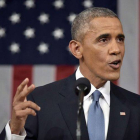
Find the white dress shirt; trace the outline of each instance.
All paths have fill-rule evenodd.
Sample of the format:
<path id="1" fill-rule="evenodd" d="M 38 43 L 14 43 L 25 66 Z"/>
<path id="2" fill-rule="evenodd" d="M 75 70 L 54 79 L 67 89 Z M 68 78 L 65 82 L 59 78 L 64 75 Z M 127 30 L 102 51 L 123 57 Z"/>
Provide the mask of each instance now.
<path id="1" fill-rule="evenodd" d="M 105 139 L 107 138 L 107 134 L 109 121 L 110 103 L 110 81 L 107 81 L 104 86 L 98 89 L 102 94 L 102 97 L 100 97 L 99 102 L 100 105 L 103 111 L 105 122 Z M 91 89 L 90 93 L 86 96 L 84 97 L 83 106 L 86 122 L 87 124 L 88 112 L 88 111 L 93 99 L 92 98 L 92 94 L 96 89 L 91 83 Z M 21 135 L 19 135 L 11 134 L 11 131 L 9 126 L 9 122 L 8 122 L 5 128 L 6 132 L 6 139 L 4 140 L 24 140 L 26 136 L 26 131 L 23 129 L 21 133 Z M 84 77 L 81 73 L 79 67 L 78 68 L 76 72 L 76 80 L 82 77 Z"/>
<path id="2" fill-rule="evenodd" d="M 107 81 L 104 86 L 98 89 L 102 94 L 102 97 L 100 97 L 99 102 L 100 105 L 102 110 L 103 110 L 104 117 L 105 121 L 105 139 L 107 138 L 108 126 L 109 122 L 110 106 L 110 81 Z M 86 122 L 87 123 L 88 114 L 89 108 L 93 100 L 92 98 L 92 94 L 96 89 L 91 83 L 91 90 L 89 94 L 84 97 L 83 102 L 83 107 L 85 116 Z M 81 73 L 79 67 L 78 68 L 76 72 L 76 80 L 82 77 L 84 77 Z"/>
<path id="3" fill-rule="evenodd" d="M 9 124 L 9 122 L 8 122 L 5 128 L 6 132 L 6 136 L 5 140 L 24 140 L 26 136 L 26 132 L 24 128 L 21 132 L 21 135 L 11 134 L 11 130 Z"/>

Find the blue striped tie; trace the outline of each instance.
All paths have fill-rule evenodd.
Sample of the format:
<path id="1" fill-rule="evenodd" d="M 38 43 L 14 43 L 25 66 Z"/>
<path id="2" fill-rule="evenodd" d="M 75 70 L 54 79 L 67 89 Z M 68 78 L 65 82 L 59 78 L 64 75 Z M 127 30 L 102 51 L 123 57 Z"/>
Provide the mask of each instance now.
<path id="1" fill-rule="evenodd" d="M 105 130 L 104 117 L 103 112 L 101 108 L 99 103 L 99 99 L 101 95 L 100 91 L 96 90 L 95 91 L 93 94 L 93 101 L 91 105 L 90 106 L 88 114 L 88 124 L 87 122 L 89 136 L 90 140 L 105 140 Z"/>

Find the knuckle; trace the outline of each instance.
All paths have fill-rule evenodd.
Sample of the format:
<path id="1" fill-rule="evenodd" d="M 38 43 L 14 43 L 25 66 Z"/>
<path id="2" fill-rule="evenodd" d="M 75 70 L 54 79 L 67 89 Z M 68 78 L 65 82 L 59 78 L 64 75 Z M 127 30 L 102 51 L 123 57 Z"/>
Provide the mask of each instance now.
<path id="1" fill-rule="evenodd" d="M 30 109 L 29 110 L 29 114 L 34 114 L 34 110 Z"/>
<path id="2" fill-rule="evenodd" d="M 32 109 L 30 113 L 33 114 L 34 112 Z"/>
<path id="3" fill-rule="evenodd" d="M 38 104 L 37 106 L 34 102 L 34 107 L 37 108 L 38 108 Z"/>
<path id="4" fill-rule="evenodd" d="M 14 105 L 13 110 L 16 111 L 16 107 Z"/>
<path id="5" fill-rule="evenodd" d="M 28 105 L 31 106 L 32 104 L 32 102 L 30 101 L 28 101 Z"/>
<path id="6" fill-rule="evenodd" d="M 29 113 L 32 114 L 33 112 L 32 108 L 31 110 L 30 108 Z"/>
<path id="7" fill-rule="evenodd" d="M 20 86 L 18 86 L 17 89 L 18 92 L 20 90 Z"/>
<path id="8" fill-rule="evenodd" d="M 13 105 L 13 110 L 16 111 L 18 106 L 19 105 L 14 104 L 16 105 Z"/>
<path id="9" fill-rule="evenodd" d="M 26 109 L 28 113 L 32 110 L 29 108 Z"/>
<path id="10" fill-rule="evenodd" d="M 24 98 L 22 97 L 24 97 L 22 93 L 19 95 L 19 100 L 22 99 Z"/>
<path id="11" fill-rule="evenodd" d="M 17 118 L 19 115 L 19 114 L 16 110 L 15 115 Z"/>
<path id="12" fill-rule="evenodd" d="M 13 106 L 16 105 L 16 98 L 13 99 L 13 105 L 12 103 Z"/>
<path id="13" fill-rule="evenodd" d="M 25 97 L 23 90 L 19 95 L 19 98 L 22 99 Z"/>
<path id="14" fill-rule="evenodd" d="M 13 102 L 12 107 L 14 108 L 16 104 L 17 103 Z"/>

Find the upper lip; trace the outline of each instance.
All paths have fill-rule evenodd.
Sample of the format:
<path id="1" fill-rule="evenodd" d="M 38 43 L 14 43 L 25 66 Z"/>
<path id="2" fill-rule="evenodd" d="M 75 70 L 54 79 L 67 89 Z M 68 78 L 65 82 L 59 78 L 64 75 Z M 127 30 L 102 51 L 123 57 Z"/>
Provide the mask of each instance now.
<path id="1" fill-rule="evenodd" d="M 121 59 L 117 59 L 117 60 L 112 61 L 108 64 L 120 63 L 121 63 Z"/>

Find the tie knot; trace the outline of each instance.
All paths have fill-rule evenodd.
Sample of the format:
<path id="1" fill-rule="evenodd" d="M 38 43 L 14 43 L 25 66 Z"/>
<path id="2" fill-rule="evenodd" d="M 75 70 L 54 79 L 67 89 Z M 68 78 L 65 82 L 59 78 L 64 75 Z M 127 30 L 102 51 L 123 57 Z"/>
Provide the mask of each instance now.
<path id="1" fill-rule="evenodd" d="M 98 102 L 101 95 L 101 92 L 99 90 L 95 90 L 93 93 L 93 97 L 94 101 L 97 101 Z"/>

